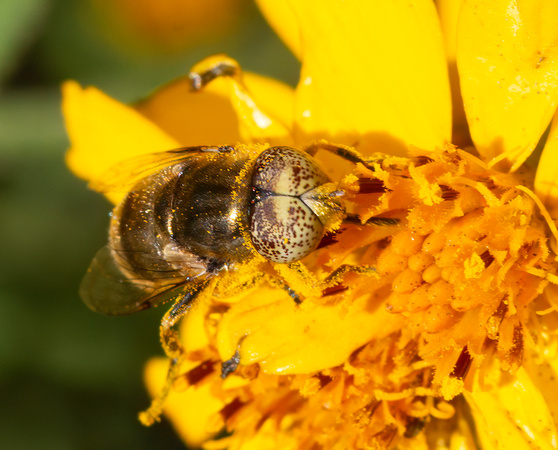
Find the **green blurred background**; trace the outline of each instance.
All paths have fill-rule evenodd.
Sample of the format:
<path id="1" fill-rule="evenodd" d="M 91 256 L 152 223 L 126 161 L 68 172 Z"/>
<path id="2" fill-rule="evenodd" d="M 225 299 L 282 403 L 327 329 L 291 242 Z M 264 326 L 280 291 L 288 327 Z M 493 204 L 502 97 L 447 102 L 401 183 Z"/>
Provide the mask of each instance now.
<path id="1" fill-rule="evenodd" d="M 142 382 L 143 363 L 151 356 L 162 353 L 158 341 L 158 325 L 164 310 L 156 309 L 125 317 L 107 317 L 90 312 L 77 296 L 78 285 L 94 254 L 105 243 L 110 205 L 99 195 L 87 190 L 84 182 L 74 177 L 64 165 L 64 154 L 68 144 L 60 111 L 60 82 L 72 78 L 84 85 L 94 85 L 123 102 L 138 100 L 157 86 L 185 73 L 191 65 L 209 54 L 224 52 L 237 59 L 245 69 L 273 76 L 295 85 L 299 66 L 249 0 L 201 0 L 207 14 L 200 15 L 183 7 L 198 0 L 0 0 L 0 239 L 2 254 L 0 261 L 0 449 L 119 449 L 184 448 L 166 421 L 147 430 L 137 422 L 137 412 L 149 404 Z M 167 9 L 160 19 L 149 7 L 149 3 L 162 5 Z"/>

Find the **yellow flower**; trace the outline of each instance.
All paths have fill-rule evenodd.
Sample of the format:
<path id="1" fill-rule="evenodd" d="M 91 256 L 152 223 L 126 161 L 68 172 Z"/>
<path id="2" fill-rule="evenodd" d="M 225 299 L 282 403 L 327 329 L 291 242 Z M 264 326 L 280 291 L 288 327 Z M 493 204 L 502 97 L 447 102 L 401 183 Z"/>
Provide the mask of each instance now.
<path id="1" fill-rule="evenodd" d="M 305 298 L 298 306 L 283 288 L 265 283 L 240 290 L 239 274 L 217 279 L 213 295 L 202 298 L 181 323 L 181 337 L 187 354 L 163 409 L 187 444 L 214 448 L 371 448 L 392 446 L 419 448 L 556 448 L 558 351 L 556 227 L 552 217 L 558 214 L 558 118 L 541 139 L 558 107 L 558 3 L 528 0 L 485 0 L 441 1 L 415 0 L 371 1 L 309 0 L 285 2 L 258 0 L 261 10 L 303 64 L 297 89 L 253 74 L 218 78 L 199 93 L 189 92 L 190 79 L 176 80 L 133 108 L 122 105 L 92 88 L 83 89 L 71 82 L 64 86 L 64 112 L 72 145 L 67 162 L 79 176 L 93 181 L 116 162 L 140 154 L 193 145 L 283 144 L 304 148 L 318 139 L 355 148 L 362 154 L 374 158 L 374 169 L 346 164 L 324 151 L 316 155 L 328 174 L 352 195 L 351 208 L 363 222 L 375 216 L 399 219 L 398 225 L 368 226 L 345 224 L 303 263 L 309 273 L 282 264 L 273 267 L 288 286 Z M 353 270 L 338 278 L 338 284 L 316 294 L 313 275 L 323 279 L 344 264 L 376 268 L 377 276 Z M 168 361 L 156 358 L 147 364 L 146 383 L 155 396 L 164 384 Z M 536 173 L 523 164 L 538 145 L 544 147 Z M 239 367 L 223 380 L 220 362 L 233 360 L 238 349 Z M 199 74 L 213 67 L 222 57 L 212 57 L 192 69 Z M 123 194 L 108 194 L 116 203 Z M 217 438 L 224 428 L 231 435 Z"/>

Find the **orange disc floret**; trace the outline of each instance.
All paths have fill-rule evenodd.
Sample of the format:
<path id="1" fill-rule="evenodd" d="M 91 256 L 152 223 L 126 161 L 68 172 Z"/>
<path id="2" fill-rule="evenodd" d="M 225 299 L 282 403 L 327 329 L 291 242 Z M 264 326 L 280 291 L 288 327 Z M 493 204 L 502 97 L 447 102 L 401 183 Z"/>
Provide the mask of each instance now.
<path id="1" fill-rule="evenodd" d="M 521 365 L 526 336 L 524 331 L 534 312 L 528 307 L 548 284 L 546 275 L 556 272 L 556 263 L 549 250 L 547 227 L 533 199 L 516 186 L 532 184 L 528 174 L 510 174 L 497 172 L 469 154 L 449 147 L 442 151 L 426 153 L 417 151 L 406 168 L 391 166 L 388 158 L 374 174 L 383 181 L 386 191 L 370 201 L 370 196 L 362 195 L 355 198 L 361 217 L 404 210 L 407 224 L 390 238 L 375 260 L 366 263 L 375 264 L 380 275 L 391 279 L 391 291 L 387 300 L 388 311 L 406 316 L 415 335 L 422 340 L 418 354 L 436 369 L 435 384 L 442 385 L 443 378 L 452 376 L 458 359 L 466 348 L 468 356 L 467 368 L 480 369 L 484 358 L 489 352 L 496 352 L 504 369 L 513 370 Z M 370 173 L 363 169 L 361 176 L 370 177 Z"/>
<path id="2" fill-rule="evenodd" d="M 547 226 L 534 199 L 517 185 L 530 185 L 526 174 L 504 174 L 491 169 L 475 157 L 450 147 L 433 152 L 417 151 L 409 158 L 386 157 L 375 164 L 373 171 L 360 165 L 341 182 L 344 192 L 351 192 L 349 210 L 366 223 L 371 217 L 397 219 L 380 225 L 346 224 L 303 261 L 309 272 L 324 277 L 345 265 L 375 268 L 375 276 L 356 270 L 341 276 L 339 284 L 304 299 L 301 305 L 295 305 L 285 291 L 262 286 L 230 298 L 223 282 L 203 311 L 191 313 L 206 325 L 207 349 L 190 351 L 187 358 L 198 360 L 197 366 L 175 382 L 174 390 L 211 385 L 211 395 L 223 406 L 209 420 L 208 430 L 214 435 L 223 427 L 234 434 L 226 438 L 205 443 L 205 448 L 238 448 L 248 442 L 256 448 L 272 445 L 284 448 L 382 448 L 393 446 L 427 445 L 423 427 L 435 427 L 435 433 L 449 427 L 438 422 L 463 420 L 458 394 L 472 387 L 473 377 L 481 382 L 493 376 L 492 369 L 514 371 L 521 365 L 524 349 L 536 336 L 526 333 L 528 322 L 537 320 L 533 304 L 556 271 L 556 262 L 549 249 Z M 220 361 L 229 358 L 236 348 L 240 356 L 238 368 L 223 381 Z"/>

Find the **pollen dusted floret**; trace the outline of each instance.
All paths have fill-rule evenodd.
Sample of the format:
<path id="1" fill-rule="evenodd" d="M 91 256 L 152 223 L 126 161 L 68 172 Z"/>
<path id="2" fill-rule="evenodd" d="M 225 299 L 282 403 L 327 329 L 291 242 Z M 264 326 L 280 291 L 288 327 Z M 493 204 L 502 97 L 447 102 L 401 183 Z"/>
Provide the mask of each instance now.
<path id="1" fill-rule="evenodd" d="M 234 433 L 232 437 L 212 442 L 211 448 L 236 448 L 250 438 L 264 445 L 267 439 L 286 448 L 351 448 L 404 446 L 426 439 L 423 428 L 441 426 L 438 420 L 456 420 L 454 403 L 447 402 L 471 386 L 474 374 L 482 380 L 495 356 L 502 371 L 513 372 L 520 366 L 524 349 L 531 337 L 525 334 L 527 322 L 537 319 L 533 303 L 548 282 L 545 276 L 556 272 L 556 262 L 548 247 L 548 232 L 533 200 L 516 186 L 530 184 L 527 174 L 505 174 L 490 169 L 478 159 L 449 146 L 436 152 L 418 152 L 408 159 L 387 157 L 371 171 L 361 166 L 344 180 L 347 191 L 358 189 L 360 179 L 378 179 L 384 188 L 357 194 L 352 200 L 352 208 L 364 221 L 373 216 L 400 218 L 400 225 L 390 227 L 345 227 L 336 237 L 337 242 L 316 251 L 317 257 L 304 261 L 312 271 L 326 270 L 350 260 L 352 264 L 375 267 L 380 277 L 372 279 L 346 275 L 341 288 L 325 293 L 322 298 L 305 300 L 302 306 L 337 303 L 349 306 L 363 295 L 370 295 L 369 308 L 377 307 L 404 325 L 385 336 L 377 335 L 350 353 L 343 364 L 311 373 L 288 375 L 266 374 L 259 364 L 242 365 L 222 385 L 216 368 L 211 376 L 219 385 L 215 392 L 225 405 L 212 421 L 216 430 L 223 426 Z M 209 359 L 218 362 L 220 356 L 214 349 Z M 213 348 L 218 347 L 215 336 L 210 337 Z M 219 319 L 213 332 L 219 334 Z"/>
<path id="2" fill-rule="evenodd" d="M 406 227 L 392 236 L 389 243 L 381 252 L 376 263 L 379 274 L 392 280 L 387 306 L 392 313 L 405 315 L 415 334 L 424 340 L 424 347 L 419 353 L 423 359 L 436 367 L 435 383 L 440 383 L 451 374 L 460 355 L 466 349 L 471 358 L 469 370 L 482 369 L 485 356 L 492 351 L 497 352 L 503 369 L 512 370 L 521 366 L 525 337 L 523 331 L 534 312 L 528 308 L 548 282 L 544 274 L 555 272 L 556 266 L 547 244 L 546 224 L 539 215 L 534 201 L 516 186 L 529 184 L 526 175 L 503 174 L 489 169 L 480 161 L 469 155 L 450 149 L 443 152 L 425 155 L 431 160 L 426 164 L 409 163 L 407 178 L 391 173 L 380 173 L 388 190 L 378 206 L 381 211 L 386 205 L 398 203 L 397 208 L 403 207 L 402 198 L 407 192 Z M 443 391 L 445 396 L 451 398 L 456 392 Z M 444 195 L 451 190 L 452 196 Z"/>
<path id="3" fill-rule="evenodd" d="M 344 365 L 312 374 L 286 376 L 263 374 L 256 366 L 242 367 L 233 375 L 232 387 L 219 392 L 229 402 L 210 421 L 216 431 L 225 424 L 229 431 L 235 431 L 231 437 L 212 442 L 209 447 L 215 449 L 240 449 L 243 443 L 252 439 L 264 447 L 266 442 L 281 448 L 375 448 L 385 448 L 396 442 L 407 443 L 422 430 L 429 416 L 444 420 L 454 415 L 454 408 L 443 400 L 435 398 L 435 391 L 428 387 L 431 370 L 416 357 L 417 341 L 408 334 L 398 333 L 379 341 L 372 342 L 354 351 Z M 215 371 L 211 376 L 216 380 L 218 376 Z M 251 381 L 242 383 L 240 377 Z M 207 362 L 198 367 L 208 367 Z"/>

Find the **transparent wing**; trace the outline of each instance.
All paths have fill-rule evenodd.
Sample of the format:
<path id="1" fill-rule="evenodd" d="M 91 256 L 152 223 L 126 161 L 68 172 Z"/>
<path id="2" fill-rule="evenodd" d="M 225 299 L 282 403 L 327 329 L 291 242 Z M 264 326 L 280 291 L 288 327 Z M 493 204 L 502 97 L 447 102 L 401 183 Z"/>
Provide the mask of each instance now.
<path id="1" fill-rule="evenodd" d="M 115 253 L 106 245 L 97 254 L 91 264 L 80 286 L 80 295 L 85 304 L 94 311 L 111 315 L 120 315 L 129 314 L 161 304 L 174 298 L 181 293 L 189 281 L 186 277 L 174 276 L 152 280 L 147 280 L 139 277 L 125 267 L 123 263 L 116 259 Z"/>
<path id="2" fill-rule="evenodd" d="M 123 161 L 111 167 L 97 178 L 90 181 L 89 187 L 94 190 L 101 193 L 116 192 L 126 192 L 140 180 L 154 173 L 163 168 L 183 161 L 190 158 L 209 153 L 224 153 L 233 151 L 235 148 L 228 146 L 195 146 L 179 148 L 164 152 L 156 152 L 143 155 Z"/>

